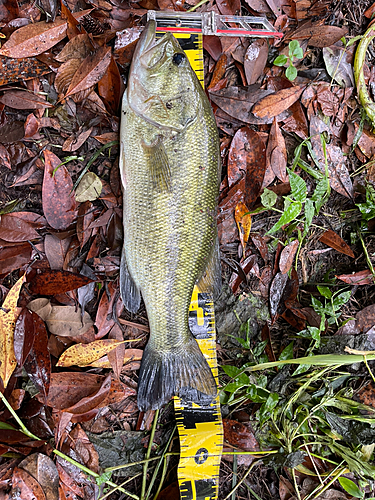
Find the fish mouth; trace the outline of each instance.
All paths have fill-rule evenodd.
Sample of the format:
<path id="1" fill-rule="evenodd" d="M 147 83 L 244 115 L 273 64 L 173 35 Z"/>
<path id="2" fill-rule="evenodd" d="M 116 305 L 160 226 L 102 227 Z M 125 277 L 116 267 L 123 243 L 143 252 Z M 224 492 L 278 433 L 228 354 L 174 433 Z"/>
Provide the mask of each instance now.
<path id="1" fill-rule="evenodd" d="M 155 68 L 156 66 L 164 61 L 176 51 L 180 50 L 177 42 L 171 33 L 166 33 L 160 38 L 156 38 L 156 20 L 150 20 L 146 25 L 139 40 L 133 57 L 133 61 L 138 61 L 142 67 L 149 70 Z"/>
<path id="2" fill-rule="evenodd" d="M 141 35 L 137 44 L 133 58 L 136 59 L 140 57 L 155 44 L 156 24 L 156 20 L 149 20 L 144 29 Z"/>

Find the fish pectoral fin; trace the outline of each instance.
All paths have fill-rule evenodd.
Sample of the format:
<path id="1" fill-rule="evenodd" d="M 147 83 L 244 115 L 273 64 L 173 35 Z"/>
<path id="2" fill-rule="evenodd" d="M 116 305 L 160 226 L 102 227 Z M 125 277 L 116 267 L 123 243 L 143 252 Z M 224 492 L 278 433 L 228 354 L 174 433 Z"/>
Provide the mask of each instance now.
<path id="1" fill-rule="evenodd" d="M 168 158 L 163 141 L 164 137 L 162 135 L 158 135 L 156 139 L 151 144 L 147 144 L 144 140 L 140 141 L 145 152 L 149 157 L 151 169 L 151 174 L 154 185 L 161 191 L 165 191 L 170 189 L 171 179 L 171 171 Z"/>
<path id="2" fill-rule="evenodd" d="M 212 294 L 215 300 L 219 296 L 222 286 L 220 257 L 219 242 L 217 235 L 215 241 L 210 253 L 205 267 L 200 278 L 198 279 L 196 284 L 200 292 L 204 293 L 208 293 Z"/>
<path id="3" fill-rule="evenodd" d="M 138 383 L 138 406 L 141 411 L 155 410 L 160 408 L 167 403 L 175 395 L 179 395 L 189 402 L 210 404 L 217 393 L 216 383 L 210 368 L 195 339 L 191 336 L 181 350 L 159 349 L 154 348 L 150 343 L 145 348 L 142 359 Z"/>
<path id="4" fill-rule="evenodd" d="M 141 296 L 140 292 L 133 279 L 128 268 L 124 246 L 122 252 L 120 270 L 120 292 L 122 300 L 127 310 L 132 313 L 136 313 L 139 308 L 141 300 Z"/>

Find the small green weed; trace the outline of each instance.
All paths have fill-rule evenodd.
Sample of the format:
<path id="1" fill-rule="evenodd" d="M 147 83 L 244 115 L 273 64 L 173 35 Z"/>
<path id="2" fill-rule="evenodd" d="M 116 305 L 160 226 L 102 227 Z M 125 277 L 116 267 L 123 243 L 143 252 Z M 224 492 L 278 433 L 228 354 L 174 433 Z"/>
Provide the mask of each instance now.
<path id="1" fill-rule="evenodd" d="M 291 81 L 294 81 L 297 76 L 297 70 L 294 65 L 295 59 L 302 59 L 304 54 L 303 55 L 303 50 L 300 45 L 298 40 L 291 40 L 289 43 L 289 49 L 288 56 L 282 54 L 276 57 L 274 61 L 274 65 L 279 66 L 286 66 L 285 76 Z"/>
<path id="2" fill-rule="evenodd" d="M 317 285 L 318 290 L 325 300 L 324 306 L 321 301 L 312 296 L 312 306 L 317 313 L 321 316 L 321 323 L 325 323 L 326 319 L 329 325 L 336 323 L 337 326 L 339 326 L 338 322 L 338 318 L 341 316 L 340 309 L 343 305 L 347 303 L 351 295 L 351 291 L 350 290 L 342 292 L 340 291 L 333 293 L 328 287 Z"/>
<path id="3" fill-rule="evenodd" d="M 362 220 L 367 222 L 375 217 L 375 188 L 371 184 L 367 183 L 366 186 L 366 202 L 355 204 L 358 208 L 362 215 Z"/>

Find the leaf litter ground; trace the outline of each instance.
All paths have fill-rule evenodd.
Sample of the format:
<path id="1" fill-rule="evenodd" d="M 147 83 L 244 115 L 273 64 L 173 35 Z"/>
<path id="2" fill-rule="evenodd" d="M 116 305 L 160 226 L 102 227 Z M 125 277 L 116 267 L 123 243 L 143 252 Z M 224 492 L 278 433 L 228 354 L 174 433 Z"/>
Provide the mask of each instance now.
<path id="1" fill-rule="evenodd" d="M 371 1 L 339 3 L 256 0 L 210 1 L 196 8 L 226 14 L 265 15 L 284 36 L 282 41 L 205 37 L 205 83 L 220 131 L 223 168 L 218 217 L 224 286 L 216 310 L 225 446 L 221 469 L 219 498 L 341 499 L 373 497 L 375 435 L 371 426 L 375 405 L 372 369 L 375 347 L 374 240 L 375 197 L 374 172 L 375 136 L 358 102 L 352 61 L 359 36 L 365 32 L 375 10 Z M 140 498 L 179 498 L 176 477 L 178 448 L 171 405 L 162 410 L 156 422 L 154 413 L 140 415 L 136 406 L 137 372 L 149 331 L 145 310 L 130 316 L 119 299 L 118 278 L 122 240 L 121 188 L 118 167 L 119 106 L 142 17 L 148 9 L 185 11 L 198 4 L 193 0 L 183 5 L 170 0 L 150 0 L 134 3 L 101 0 L 84 3 L 3 2 L 0 12 L 4 41 L 0 50 L 0 173 L 3 185 L 0 194 L 0 268 L 2 307 L 0 311 L 1 377 L 4 385 L 0 421 L 0 496 L 43 499 Z M 368 87 L 373 89 L 372 51 L 363 69 Z M 113 464 L 134 464 L 110 474 Z M 151 454 L 148 470 L 141 464 Z"/>

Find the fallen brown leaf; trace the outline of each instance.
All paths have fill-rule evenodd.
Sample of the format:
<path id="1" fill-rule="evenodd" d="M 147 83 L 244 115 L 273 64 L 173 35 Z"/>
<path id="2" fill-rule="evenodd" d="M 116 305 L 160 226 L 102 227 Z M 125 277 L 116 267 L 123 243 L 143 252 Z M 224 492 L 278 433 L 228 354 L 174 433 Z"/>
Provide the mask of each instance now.
<path id="1" fill-rule="evenodd" d="M 31 278 L 29 282 L 29 289 L 33 294 L 50 295 L 54 295 L 60 293 L 64 293 L 68 291 L 77 289 L 92 282 L 93 280 L 81 274 L 77 274 L 66 271 L 58 270 L 47 270 Z"/>
<path id="2" fill-rule="evenodd" d="M 328 230 L 320 236 L 319 241 L 336 250 L 350 257 L 355 258 L 355 256 L 353 252 L 349 246 L 338 234 L 331 230 Z"/>
<path id="3" fill-rule="evenodd" d="M 23 58 L 35 56 L 41 54 L 55 45 L 65 37 L 67 24 L 65 20 L 58 18 L 53 22 L 48 23 L 44 21 L 29 24 L 21 27 L 12 33 L 9 39 L 0 49 L 0 55 L 16 58 Z"/>
<path id="4" fill-rule="evenodd" d="M 348 30 L 345 26 L 341 28 L 337 26 L 325 25 L 320 26 L 314 26 L 302 27 L 296 30 L 293 34 L 291 38 L 298 40 L 308 40 L 308 45 L 315 47 L 327 47 L 332 45 L 338 41 L 347 34 Z"/>
<path id="5" fill-rule="evenodd" d="M 255 84 L 262 75 L 267 62 L 268 54 L 268 42 L 264 39 L 256 39 L 249 46 L 246 52 L 244 60 L 244 69 L 246 77 L 247 83 L 249 85 Z"/>
<path id="6" fill-rule="evenodd" d="M 12 496 L 18 496 L 23 499 L 27 500 L 31 499 L 40 500 L 46 500 L 46 497 L 42 488 L 38 481 L 31 476 L 27 471 L 17 467 L 14 470 L 12 480 Z"/>
<path id="7" fill-rule="evenodd" d="M 259 100 L 252 108 L 252 112 L 256 117 L 270 119 L 280 114 L 288 109 L 291 105 L 297 101 L 306 87 L 305 85 L 300 85 L 284 89 L 266 96 Z"/>
<path id="8" fill-rule="evenodd" d="M 22 217 L 17 217 L 17 213 L 12 214 L 5 214 L 1 216 L 0 235 L 0 239 L 10 242 L 23 242 L 23 241 L 39 239 L 39 235 L 35 229 L 26 221 Z"/>
<path id="9" fill-rule="evenodd" d="M 111 48 L 106 46 L 102 46 L 92 55 L 88 55 L 81 63 L 72 79 L 65 96 L 66 97 L 88 89 L 100 81 L 104 75 L 111 61 Z"/>
<path id="10" fill-rule="evenodd" d="M 76 203 L 73 188 L 73 183 L 70 175 L 68 171 L 57 156 L 49 150 L 44 151 L 45 162 L 44 181 L 43 179 L 42 194 L 43 208 L 44 214 L 49 224 L 56 229 L 66 229 L 76 219 Z"/>
<path id="11" fill-rule="evenodd" d="M 19 463 L 19 468 L 24 470 L 30 474 L 41 486 L 46 496 L 46 500 L 59 500 L 58 488 L 59 482 L 58 472 L 54 463 L 51 458 L 41 453 L 34 453 L 27 457 Z"/>
<path id="12" fill-rule="evenodd" d="M 298 240 L 294 240 L 285 247 L 282 251 L 280 255 L 279 266 L 281 273 L 283 274 L 287 273 L 290 269 L 293 263 L 294 258 L 298 248 L 299 244 Z"/>
<path id="13" fill-rule="evenodd" d="M 356 285 L 365 285 L 374 284 L 375 282 L 375 278 L 370 270 L 365 270 L 354 273 L 340 275 L 335 277 L 346 283 Z"/>
<path id="14" fill-rule="evenodd" d="M 43 96 L 39 96 L 29 92 L 20 90 L 21 91 L 16 90 L 12 91 L 7 91 L 4 95 L 0 97 L 0 102 L 12 108 L 17 109 L 38 109 L 49 108 L 53 107 L 52 104 L 48 103 Z"/>

